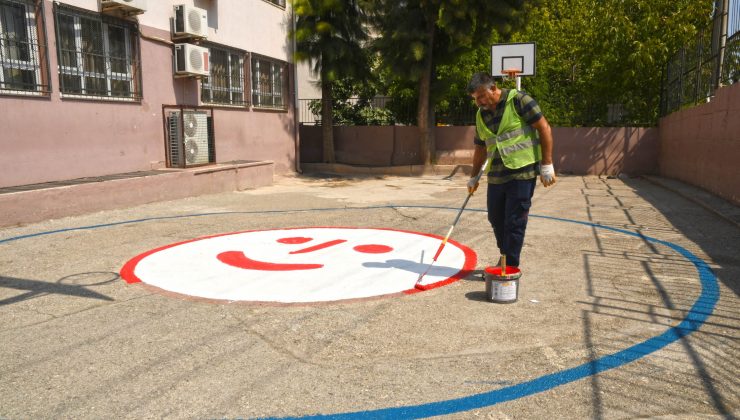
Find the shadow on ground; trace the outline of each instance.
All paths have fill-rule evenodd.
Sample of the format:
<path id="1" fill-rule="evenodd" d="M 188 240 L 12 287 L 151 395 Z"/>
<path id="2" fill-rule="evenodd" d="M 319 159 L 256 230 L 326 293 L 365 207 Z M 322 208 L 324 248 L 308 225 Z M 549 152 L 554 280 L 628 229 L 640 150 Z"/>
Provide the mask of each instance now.
<path id="1" fill-rule="evenodd" d="M 64 277 L 53 283 L 47 281 L 24 279 L 4 276 L 0 275 L 0 289 L 10 289 L 23 292 L 0 300 L 0 306 L 8 305 L 24 301 L 41 296 L 48 295 L 62 295 L 75 297 L 88 298 L 110 301 L 115 300 L 105 295 L 92 290 L 89 288 L 111 283 L 116 281 L 120 278 L 117 273 L 109 272 L 86 272 Z"/>
<path id="2" fill-rule="evenodd" d="M 683 320 L 696 301 L 700 288 L 696 268 L 692 263 L 670 249 L 643 238 L 639 247 L 607 230 L 592 228 L 599 250 L 583 252 L 590 302 L 581 302 L 585 348 L 589 349 L 591 362 L 605 352 L 614 353 L 642 340 L 638 334 L 627 332 L 617 334 L 608 342 L 596 342 L 594 333 L 605 318 L 618 318 L 647 323 L 649 328 L 661 327 L 667 329 Z M 656 412 L 669 410 L 680 413 L 688 395 L 697 395 L 695 390 L 700 389 L 704 399 L 689 402 L 711 405 L 718 413 L 730 419 L 733 415 L 731 407 L 740 383 L 737 378 L 740 365 L 735 355 L 739 353 L 736 323 L 740 318 L 740 310 L 720 298 L 711 316 L 699 330 L 679 340 L 679 346 L 670 346 L 640 363 L 648 363 L 653 374 L 645 375 L 645 369 L 628 364 L 615 375 L 590 375 L 594 418 L 603 418 L 605 413 L 621 409 L 607 405 L 602 395 L 621 393 L 625 399 L 634 398 L 634 394 L 622 390 L 639 388 L 646 390 L 645 397 L 635 402 L 632 410 L 621 407 L 628 415 L 643 416 L 651 411 L 645 407 L 653 407 Z M 615 227 L 666 240 L 683 236 L 691 242 L 680 244 L 712 267 L 719 281 L 737 296 L 740 275 L 740 255 L 737 248 L 740 238 L 737 228 L 672 193 L 639 179 L 612 180 L 608 179 L 585 179 L 582 191 L 590 222 Z M 649 202 L 653 208 L 639 204 L 641 199 Z M 614 207 L 621 209 L 622 217 L 614 213 Z M 698 224 L 696 218 L 708 218 Z"/>

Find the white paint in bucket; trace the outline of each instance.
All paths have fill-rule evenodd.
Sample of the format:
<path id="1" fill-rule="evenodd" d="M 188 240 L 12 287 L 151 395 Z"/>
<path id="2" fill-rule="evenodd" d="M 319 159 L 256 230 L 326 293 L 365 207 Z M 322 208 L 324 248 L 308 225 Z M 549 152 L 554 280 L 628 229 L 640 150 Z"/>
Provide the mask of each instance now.
<path id="1" fill-rule="evenodd" d="M 504 275 L 501 274 L 501 267 L 496 266 L 494 267 L 486 267 L 485 272 L 486 296 L 489 301 L 499 303 L 515 303 L 518 299 L 518 291 L 519 279 L 521 276 L 521 272 L 518 268 L 507 266 Z"/>

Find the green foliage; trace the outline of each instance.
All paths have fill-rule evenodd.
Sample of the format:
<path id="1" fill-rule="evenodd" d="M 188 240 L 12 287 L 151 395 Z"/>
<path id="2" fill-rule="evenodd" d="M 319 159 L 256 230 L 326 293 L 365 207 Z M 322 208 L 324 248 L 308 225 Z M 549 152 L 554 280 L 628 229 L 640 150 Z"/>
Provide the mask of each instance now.
<path id="1" fill-rule="evenodd" d="M 332 90 L 333 94 L 332 107 L 333 123 L 337 125 L 392 125 L 397 122 L 393 111 L 376 105 L 373 99 L 377 93 L 377 86 L 372 83 L 365 83 L 349 78 L 332 82 Z M 322 107 L 322 100 L 311 100 L 308 106 L 309 110 L 317 117 L 321 115 Z"/>
<path id="2" fill-rule="evenodd" d="M 365 14 L 357 0 L 293 0 L 292 4 L 296 17 L 296 28 L 290 33 L 296 38 L 296 61 L 308 61 L 312 66 L 315 73 L 321 75 L 323 81 L 330 81 L 347 77 L 364 77 L 368 75 L 368 55 L 363 45 L 368 39 Z"/>
<path id="3" fill-rule="evenodd" d="M 523 78 L 523 88 L 537 99 L 551 123 L 558 125 L 654 124 L 657 118 L 662 72 L 668 57 L 681 45 L 696 35 L 698 30 L 707 26 L 712 8 L 712 0 L 634 0 L 612 1 L 588 0 L 544 0 L 540 6 L 528 6 L 529 24 L 513 35 L 512 42 L 533 41 L 537 43 L 537 76 L 532 78 Z M 622 109 L 625 113 L 621 118 L 617 115 L 609 119 L 609 107 Z"/>
<path id="4" fill-rule="evenodd" d="M 313 66 L 314 72 L 320 75 L 322 95 L 328 105 L 323 107 L 321 112 L 324 125 L 322 132 L 324 162 L 333 163 L 335 159 L 332 127 L 333 123 L 333 111 L 330 106 L 332 98 L 332 82 L 349 77 L 360 79 L 370 76 L 369 55 L 364 47 L 368 37 L 365 13 L 359 5 L 359 0 L 293 0 L 292 6 L 295 12 L 295 27 L 290 35 L 294 37 L 296 46 L 295 61 L 309 61 Z"/>
<path id="5" fill-rule="evenodd" d="M 522 78 L 522 89 L 535 96 L 551 123 L 564 126 L 593 125 L 654 124 L 657 118 L 663 67 L 671 54 L 710 24 L 713 0 L 540 0 L 526 3 L 520 0 L 491 1 L 457 0 L 356 0 L 367 13 L 375 36 L 370 42 L 377 63 L 364 67 L 373 70 L 373 77 L 345 71 L 346 61 L 332 67 L 331 80 L 352 80 L 350 96 L 371 97 L 358 91 L 372 84 L 374 92 L 390 96 L 394 99 L 385 107 L 393 112 L 397 123 L 416 124 L 425 110 L 418 108 L 418 100 L 424 89 L 441 123 L 454 123 L 454 116 L 470 108 L 471 102 L 465 89 L 472 73 L 490 70 L 490 44 L 505 42 L 535 42 L 537 46 L 537 76 Z M 363 108 L 344 100 L 341 93 L 333 112 L 342 120 L 356 123 L 380 120 L 369 107 Z M 295 0 L 296 6 L 317 8 L 324 3 L 336 8 L 342 1 Z M 428 86 L 420 82 L 425 71 L 432 72 Z M 306 32 L 315 37 L 324 32 L 315 28 Z M 610 119 L 609 110 L 622 110 L 622 116 L 612 114 Z M 314 51 L 335 51 L 333 47 L 322 47 Z M 503 81 L 502 85 L 512 87 L 514 81 Z"/>
<path id="6" fill-rule="evenodd" d="M 381 65 L 392 77 L 400 81 L 416 82 L 417 110 L 416 124 L 419 128 L 422 137 L 420 154 L 424 164 L 432 163 L 436 158 L 432 129 L 433 117 L 434 104 L 439 100 L 439 92 L 446 90 L 443 81 L 435 76 L 439 65 L 456 63 L 460 58 L 490 40 L 492 32 L 507 33 L 521 23 L 518 13 L 523 7 L 523 0 L 506 0 L 490 1 L 468 0 L 368 0 L 364 3 L 370 12 L 371 22 L 378 37 L 374 39 L 373 45 L 382 58 Z"/>
<path id="7" fill-rule="evenodd" d="M 418 81 L 425 67 L 425 59 L 431 54 L 433 66 L 457 64 L 460 58 L 474 51 L 488 48 L 490 40 L 507 33 L 523 24 L 523 16 L 520 12 L 524 2 L 520 0 L 479 1 L 475 0 L 412 0 L 408 1 L 388 0 L 369 0 L 364 3 L 370 14 L 370 20 L 378 37 L 374 39 L 373 45 L 382 57 L 381 65 L 399 79 L 414 81 Z"/>

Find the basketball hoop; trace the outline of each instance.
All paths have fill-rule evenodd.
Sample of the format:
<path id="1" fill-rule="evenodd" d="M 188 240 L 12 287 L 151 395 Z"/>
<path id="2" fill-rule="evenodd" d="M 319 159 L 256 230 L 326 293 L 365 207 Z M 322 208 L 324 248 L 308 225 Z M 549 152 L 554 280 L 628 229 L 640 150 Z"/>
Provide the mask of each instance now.
<path id="1" fill-rule="evenodd" d="M 515 79 L 521 72 L 522 74 L 522 70 L 517 68 L 510 68 L 502 70 L 502 73 L 506 78 L 511 79 Z"/>
<path id="2" fill-rule="evenodd" d="M 502 70 L 502 74 L 503 74 L 505 78 L 510 80 L 513 79 L 516 81 L 516 88 L 517 90 L 521 90 L 521 80 L 519 76 L 520 73 L 522 73 L 522 70 L 518 68 L 507 68 Z"/>

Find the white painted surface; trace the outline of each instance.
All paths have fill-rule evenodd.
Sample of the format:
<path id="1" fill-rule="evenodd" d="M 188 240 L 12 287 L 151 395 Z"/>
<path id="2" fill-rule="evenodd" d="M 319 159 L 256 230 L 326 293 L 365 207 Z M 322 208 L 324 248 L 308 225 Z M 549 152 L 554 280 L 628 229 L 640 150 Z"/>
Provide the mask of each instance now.
<path id="1" fill-rule="evenodd" d="M 134 280 L 122 269 L 122 276 L 129 282 L 138 280 L 165 290 L 190 296 L 231 301 L 303 302 L 319 302 L 371 297 L 412 290 L 419 276 L 427 267 L 441 242 L 440 238 L 417 233 L 382 229 L 324 228 L 302 228 L 246 232 L 199 239 L 161 249 L 146 256 L 133 266 Z M 423 279 L 421 284 L 428 285 L 447 281 L 475 262 L 476 257 L 474 251 L 452 242 L 448 242 L 435 265 Z M 273 271 L 235 267 L 219 260 L 219 255 L 235 251 L 241 252 L 251 260 L 272 264 L 317 264 L 320 268 L 285 271 Z M 357 251 L 361 245 L 379 245 L 387 252 L 373 253 Z M 328 244 L 338 240 L 346 241 L 313 251 L 294 253 L 317 245 Z M 284 243 L 286 238 L 303 238 L 304 243 Z"/>

